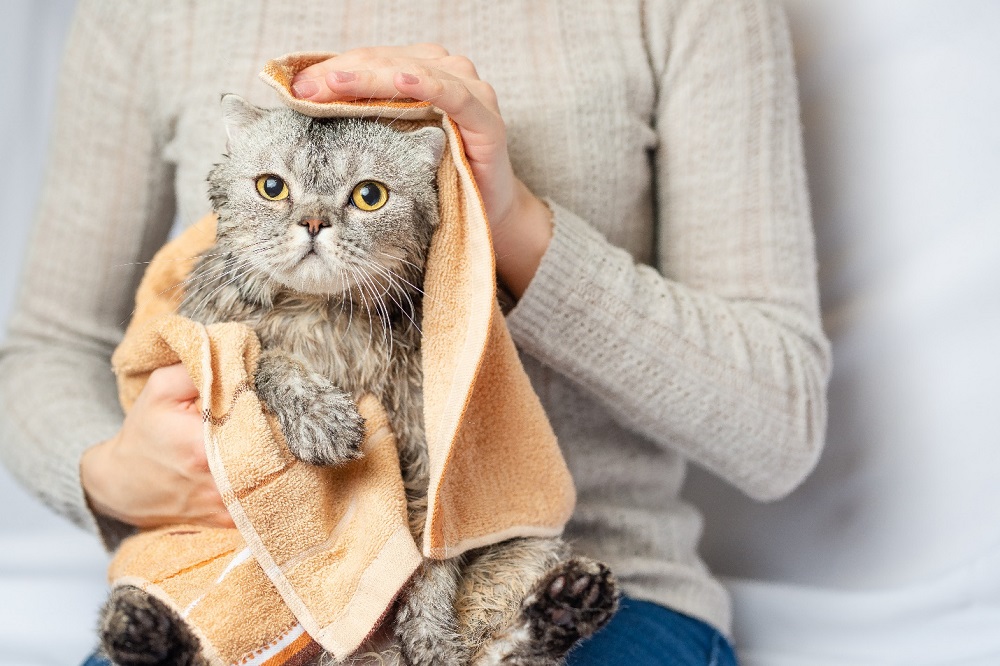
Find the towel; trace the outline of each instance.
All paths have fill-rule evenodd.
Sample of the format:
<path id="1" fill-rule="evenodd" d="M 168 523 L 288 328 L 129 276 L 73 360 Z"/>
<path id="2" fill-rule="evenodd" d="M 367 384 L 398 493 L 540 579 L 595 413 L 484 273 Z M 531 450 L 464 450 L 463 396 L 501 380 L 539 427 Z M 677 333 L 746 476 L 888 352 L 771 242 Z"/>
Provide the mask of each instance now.
<path id="1" fill-rule="evenodd" d="M 251 386 L 261 346 L 250 328 L 236 322 L 205 326 L 174 314 L 183 294 L 181 286 L 197 255 L 214 244 L 214 217 L 199 221 L 155 256 L 140 286 L 135 314 L 113 359 L 121 403 L 128 411 L 153 370 L 180 361 L 202 394 L 208 464 L 237 527 L 230 530 L 177 525 L 138 534 L 123 542 L 108 571 L 112 584 L 140 586 L 176 610 L 199 638 L 211 664 L 297 664 L 325 649 L 340 659 L 352 653 L 373 633 L 423 558 L 445 559 L 514 537 L 559 535 L 576 502 L 572 481 L 551 427 L 523 369 L 498 304 L 489 224 L 454 121 L 428 103 L 411 101 L 316 103 L 295 99 L 289 88 L 294 73 L 333 54 L 313 53 L 286 56 L 268 63 L 261 76 L 290 108 L 314 117 L 374 117 L 407 129 L 438 123 L 445 131 L 448 145 L 438 172 L 440 224 L 432 240 L 425 272 L 422 351 L 425 429 L 430 463 L 429 504 L 423 540 L 417 545 L 407 529 L 405 496 L 393 437 L 384 409 L 372 395 L 359 397 L 358 407 L 367 424 L 361 459 L 342 466 L 324 469 L 300 463 L 290 455 L 276 420 L 265 414 Z"/>

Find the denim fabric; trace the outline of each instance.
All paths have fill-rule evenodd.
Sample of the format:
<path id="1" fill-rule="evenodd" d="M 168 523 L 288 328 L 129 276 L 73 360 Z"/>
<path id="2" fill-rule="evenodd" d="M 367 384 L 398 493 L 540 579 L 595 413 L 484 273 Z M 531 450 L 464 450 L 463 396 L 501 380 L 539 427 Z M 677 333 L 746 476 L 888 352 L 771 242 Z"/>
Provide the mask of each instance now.
<path id="1" fill-rule="evenodd" d="M 601 631 L 572 650 L 568 656 L 566 666 L 736 666 L 736 656 L 725 637 L 708 624 L 655 604 L 626 597 L 622 599 L 620 610 Z"/>
<path id="2" fill-rule="evenodd" d="M 732 648 L 720 633 L 705 623 L 652 603 L 623 597 L 620 609 L 610 623 L 594 636 L 571 651 L 567 659 L 567 666 L 737 666 Z M 95 655 L 90 657 L 82 666 L 111 666 L 109 662 Z"/>

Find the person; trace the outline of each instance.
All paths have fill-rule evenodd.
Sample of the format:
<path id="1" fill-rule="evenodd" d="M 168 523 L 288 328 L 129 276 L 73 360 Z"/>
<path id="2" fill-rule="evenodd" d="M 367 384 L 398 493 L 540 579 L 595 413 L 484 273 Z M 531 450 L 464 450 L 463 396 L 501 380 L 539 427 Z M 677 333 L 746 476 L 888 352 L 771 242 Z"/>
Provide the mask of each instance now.
<path id="1" fill-rule="evenodd" d="M 506 321 L 558 437 L 577 485 L 579 503 L 566 532 L 576 551 L 610 563 L 626 595 L 620 612 L 604 630 L 570 654 L 569 664 L 732 664 L 729 598 L 698 557 L 700 514 L 680 497 L 688 460 L 701 465 L 759 500 L 788 494 L 814 466 L 822 445 L 830 351 L 819 321 L 815 266 L 790 44 L 781 8 L 766 0 L 664 0 L 603 3 L 472 2 L 450 5 L 389 0 L 379 4 L 275 0 L 264 6 L 230 0 L 199 4 L 82 0 L 68 43 L 51 159 L 18 302 L 0 360 L 0 412 L 6 463 L 47 505 L 114 545 L 135 528 L 180 521 L 230 526 L 205 460 L 194 387 L 178 367 L 155 371 L 136 406 L 123 421 L 108 360 L 128 318 L 143 264 L 166 239 L 175 216 L 188 225 L 210 210 L 203 178 L 225 149 L 218 102 L 222 92 L 237 92 L 263 107 L 276 104 L 271 92 L 254 79 L 266 59 L 291 51 L 323 49 L 342 53 L 296 77 L 296 95 L 314 100 L 395 97 L 430 100 L 457 121 L 491 222 L 499 280 L 517 300 Z"/>

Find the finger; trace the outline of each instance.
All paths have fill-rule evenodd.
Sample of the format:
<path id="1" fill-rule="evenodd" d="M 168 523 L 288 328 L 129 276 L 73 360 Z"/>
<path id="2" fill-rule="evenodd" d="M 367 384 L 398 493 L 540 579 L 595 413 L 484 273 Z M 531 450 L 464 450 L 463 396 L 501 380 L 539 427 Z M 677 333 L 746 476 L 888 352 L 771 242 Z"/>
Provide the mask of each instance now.
<path id="1" fill-rule="evenodd" d="M 349 71 L 337 70 L 327 73 L 318 94 L 311 96 L 310 101 L 321 102 L 366 99 L 366 100 L 398 98 L 400 95 L 393 82 L 393 76 L 398 69 L 386 67 L 378 69 L 366 69 L 355 71 Z"/>
<path id="2" fill-rule="evenodd" d="M 502 143 L 504 139 L 504 124 L 497 110 L 488 106 L 495 102 L 495 94 L 490 86 L 480 81 L 470 81 L 442 76 L 438 73 L 418 74 L 407 72 L 402 72 L 395 75 L 393 81 L 397 90 L 405 96 L 424 101 L 429 101 L 446 113 L 463 129 L 463 138 L 473 137 L 473 145 L 482 145 Z"/>
<path id="3" fill-rule="evenodd" d="M 444 78 L 456 78 L 451 74 L 434 68 L 428 65 L 431 61 L 422 61 L 411 59 L 371 59 L 354 69 L 328 71 L 321 81 L 309 81 L 304 83 L 317 85 L 308 99 L 319 103 L 348 100 L 394 99 L 401 96 L 394 83 L 394 76 L 402 71 L 412 71 L 427 75 L 434 75 Z M 298 87 L 296 94 L 301 93 L 301 84 L 294 84 Z"/>
<path id="4" fill-rule="evenodd" d="M 433 66 L 437 69 L 447 72 L 461 79 L 479 79 L 478 72 L 473 62 L 468 58 L 464 56 L 454 55 L 448 55 L 434 61 Z"/>
<path id="5" fill-rule="evenodd" d="M 194 479 L 198 479 L 204 476 L 208 476 L 210 481 L 214 482 L 211 478 L 209 465 L 204 445 L 200 443 L 196 443 L 190 447 L 186 453 L 183 465 L 183 471 Z"/>
<path id="6" fill-rule="evenodd" d="M 235 527 L 233 520 L 216 488 L 213 486 L 210 493 L 206 488 L 203 501 L 201 501 L 199 513 L 194 519 L 198 523 L 219 527 Z"/>
<path id="7" fill-rule="evenodd" d="M 223 528 L 235 528 L 236 525 L 228 511 L 223 507 L 221 510 L 213 512 L 201 518 L 198 522 L 207 526 Z"/>
<path id="8" fill-rule="evenodd" d="M 293 91 L 301 98 L 311 98 L 323 87 L 322 83 L 328 73 L 336 71 L 350 71 L 375 68 L 389 61 L 435 60 L 448 57 L 449 51 L 439 44 L 429 43 L 419 43 L 404 46 L 372 47 L 353 49 L 306 68 L 295 75 L 292 81 Z M 316 85 L 314 90 L 305 83 Z"/>
<path id="9" fill-rule="evenodd" d="M 151 373 L 145 389 L 149 391 L 151 396 L 157 399 L 179 403 L 183 403 L 195 400 L 199 397 L 199 393 L 184 366 L 180 363 L 159 368 Z"/>

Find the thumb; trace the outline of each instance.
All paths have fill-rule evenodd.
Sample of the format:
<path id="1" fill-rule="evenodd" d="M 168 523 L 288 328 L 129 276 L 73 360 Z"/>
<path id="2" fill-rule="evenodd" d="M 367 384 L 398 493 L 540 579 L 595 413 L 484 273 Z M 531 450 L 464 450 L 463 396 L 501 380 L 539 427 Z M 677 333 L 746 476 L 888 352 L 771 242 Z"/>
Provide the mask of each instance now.
<path id="1" fill-rule="evenodd" d="M 146 387 L 159 399 L 179 403 L 184 403 L 196 400 L 199 396 L 199 392 L 184 366 L 180 363 L 162 367 L 152 371 Z"/>

